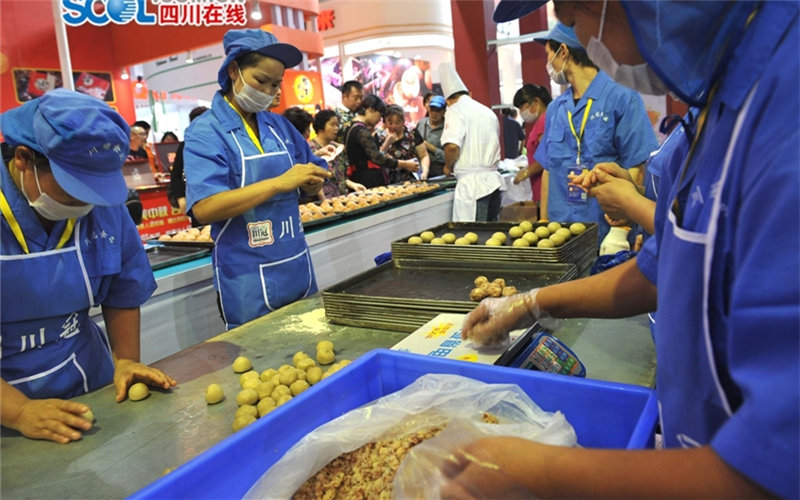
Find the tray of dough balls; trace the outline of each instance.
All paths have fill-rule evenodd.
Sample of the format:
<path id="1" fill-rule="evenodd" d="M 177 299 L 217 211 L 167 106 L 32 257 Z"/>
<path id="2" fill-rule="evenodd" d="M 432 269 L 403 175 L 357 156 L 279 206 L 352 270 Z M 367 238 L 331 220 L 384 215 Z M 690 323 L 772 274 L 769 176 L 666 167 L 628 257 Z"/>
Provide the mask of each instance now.
<path id="1" fill-rule="evenodd" d="M 194 227 L 169 234 L 169 233 L 161 235 L 157 240 L 150 240 L 150 243 L 159 243 L 167 246 L 205 248 L 211 248 L 215 245 L 211 235 L 211 225 L 206 225 L 201 227 Z"/>
<path id="2" fill-rule="evenodd" d="M 441 313 L 465 313 L 471 311 L 482 298 L 497 297 L 569 280 L 577 276 L 576 266 L 572 264 L 552 263 L 529 263 L 486 261 L 452 261 L 413 259 L 395 259 L 323 290 L 322 296 L 327 318 L 335 324 L 413 332 Z"/>
<path id="3" fill-rule="evenodd" d="M 576 265 L 580 274 L 589 268 L 597 256 L 598 224 L 577 222 L 570 223 L 554 222 L 536 223 L 529 221 L 516 222 L 449 222 L 393 242 L 391 246 L 393 257 L 401 259 L 413 259 L 485 261 L 540 263 L 571 263 Z"/>

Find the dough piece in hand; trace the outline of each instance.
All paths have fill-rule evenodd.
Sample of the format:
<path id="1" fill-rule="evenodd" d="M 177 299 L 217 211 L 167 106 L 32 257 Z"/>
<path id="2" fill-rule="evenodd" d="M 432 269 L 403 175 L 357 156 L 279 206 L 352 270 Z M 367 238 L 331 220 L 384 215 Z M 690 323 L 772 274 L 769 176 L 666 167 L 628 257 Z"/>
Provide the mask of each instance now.
<path id="1" fill-rule="evenodd" d="M 258 392 L 254 389 L 250 388 L 251 389 L 245 389 L 239 392 L 236 399 L 238 405 L 254 405 L 259 400 L 258 396 Z"/>
<path id="2" fill-rule="evenodd" d="M 308 369 L 306 373 L 306 380 L 310 385 L 314 385 L 320 381 L 322 377 L 323 372 L 321 367 L 315 366 Z"/>
<path id="3" fill-rule="evenodd" d="M 85 412 L 86 413 L 81 414 L 81 417 L 89 421 L 89 422 L 93 422 L 95 418 L 95 417 L 91 409 L 90 409 Z"/>
<path id="4" fill-rule="evenodd" d="M 139 401 L 144 399 L 148 397 L 150 393 L 149 388 L 146 384 L 140 382 L 134 384 L 129 388 L 128 392 L 128 396 L 131 401 Z"/>
<path id="5" fill-rule="evenodd" d="M 296 396 L 310 387 L 309 383 L 304 380 L 297 380 L 291 384 L 290 389 L 293 396 Z"/>
<path id="6" fill-rule="evenodd" d="M 326 365 L 330 364 L 334 362 L 335 358 L 334 352 L 330 350 L 317 350 L 317 361 L 322 365 Z"/>
<path id="7" fill-rule="evenodd" d="M 219 384 L 211 383 L 213 384 L 208 385 L 206 389 L 205 399 L 208 404 L 216 404 L 220 402 L 224 399 L 224 394 L 223 390 Z"/>
<path id="8" fill-rule="evenodd" d="M 252 363 L 247 357 L 243 356 L 238 356 L 234 361 L 232 367 L 235 373 L 241 373 L 246 372 L 252 369 Z"/>

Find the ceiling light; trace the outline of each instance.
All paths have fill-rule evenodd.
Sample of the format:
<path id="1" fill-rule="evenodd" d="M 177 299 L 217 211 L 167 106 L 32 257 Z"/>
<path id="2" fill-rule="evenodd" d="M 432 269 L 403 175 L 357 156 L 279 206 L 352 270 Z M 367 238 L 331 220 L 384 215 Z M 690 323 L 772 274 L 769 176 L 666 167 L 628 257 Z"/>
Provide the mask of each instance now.
<path id="1" fill-rule="evenodd" d="M 251 12 L 251 18 L 256 21 L 259 21 L 263 18 L 262 13 L 260 5 L 258 0 L 253 0 L 253 8 Z"/>
<path id="2" fill-rule="evenodd" d="M 185 61 L 187 64 L 191 64 L 194 62 L 193 58 L 191 54 L 191 51 L 187 51 L 187 55 Z"/>
<path id="3" fill-rule="evenodd" d="M 135 86 L 137 90 L 141 90 L 143 86 L 143 77 L 141 76 L 137 76 L 137 82 L 135 85 Z"/>
<path id="4" fill-rule="evenodd" d="M 128 80 L 130 77 L 127 68 L 123 68 L 120 77 L 124 80 Z"/>

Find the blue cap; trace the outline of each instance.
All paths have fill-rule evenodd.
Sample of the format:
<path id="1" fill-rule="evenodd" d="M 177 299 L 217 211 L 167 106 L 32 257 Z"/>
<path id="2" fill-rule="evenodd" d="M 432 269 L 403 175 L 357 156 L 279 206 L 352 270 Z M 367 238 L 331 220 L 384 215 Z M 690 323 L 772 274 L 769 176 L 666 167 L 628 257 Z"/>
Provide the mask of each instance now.
<path id="1" fill-rule="evenodd" d="M 128 190 L 121 169 L 129 151 L 130 129 L 124 119 L 104 102 L 94 97 L 62 88 L 49 91 L 42 96 L 0 115 L 0 129 L 6 142 L 11 146 L 25 145 L 47 157 L 56 182 L 71 196 L 81 201 L 96 205 L 118 205 L 125 202 Z"/>
<path id="2" fill-rule="evenodd" d="M 439 108 L 443 109 L 446 108 L 446 101 L 444 97 L 439 95 L 434 95 L 429 102 L 429 106 L 432 107 Z"/>
<path id="3" fill-rule="evenodd" d="M 546 31 L 538 33 L 534 33 L 534 41 L 544 44 L 549 40 L 551 40 L 565 44 L 570 48 L 582 51 L 586 51 L 575 34 L 573 29 L 559 22 L 548 32 Z"/>
<path id="4" fill-rule="evenodd" d="M 506 0 L 502 0 L 497 6 L 493 15 L 493 20 L 498 23 L 505 22 L 520 18 L 536 10 L 547 3 L 548 0 L 538 1 Z"/>
<path id="5" fill-rule="evenodd" d="M 255 52 L 277 60 L 284 64 L 285 68 L 290 68 L 299 64 L 303 58 L 302 52 L 292 45 L 278 42 L 277 38 L 272 33 L 259 29 L 237 29 L 226 32 L 223 39 L 223 44 L 226 57 L 218 73 L 218 83 L 224 90 L 230 80 L 227 69 L 230 63 L 240 56 L 251 52 Z"/>

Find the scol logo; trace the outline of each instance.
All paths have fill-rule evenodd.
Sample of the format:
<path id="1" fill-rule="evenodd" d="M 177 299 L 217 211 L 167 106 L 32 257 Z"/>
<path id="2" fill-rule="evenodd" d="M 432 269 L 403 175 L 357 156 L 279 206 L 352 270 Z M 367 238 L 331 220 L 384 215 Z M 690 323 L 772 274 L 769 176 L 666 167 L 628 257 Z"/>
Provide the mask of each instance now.
<path id="1" fill-rule="evenodd" d="M 135 19 L 138 24 L 147 25 L 155 25 L 158 17 L 146 11 L 146 0 L 62 0 L 62 16 L 66 24 L 73 26 L 79 26 L 87 22 L 96 26 L 103 26 L 111 22 L 118 24 L 126 24 Z M 96 4 L 99 9 L 94 9 Z"/>

